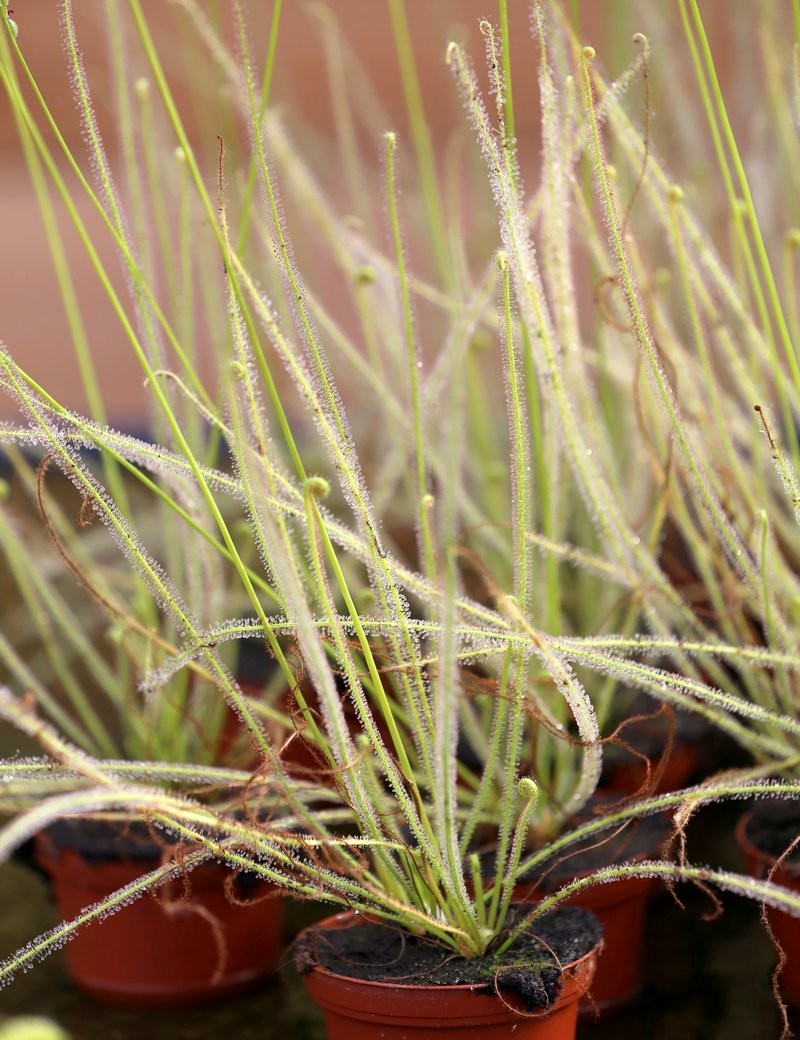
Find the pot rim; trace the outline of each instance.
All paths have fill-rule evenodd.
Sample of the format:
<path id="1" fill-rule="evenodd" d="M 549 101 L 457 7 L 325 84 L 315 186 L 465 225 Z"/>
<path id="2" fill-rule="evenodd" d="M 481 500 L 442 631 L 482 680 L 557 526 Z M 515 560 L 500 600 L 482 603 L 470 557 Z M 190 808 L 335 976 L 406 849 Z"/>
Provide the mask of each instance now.
<path id="1" fill-rule="evenodd" d="M 800 880 L 800 863 L 796 860 L 779 862 L 779 858 L 756 845 L 747 835 L 747 827 L 754 814 L 754 809 L 749 809 L 739 817 L 735 830 L 735 835 L 737 842 L 746 855 L 758 862 L 760 866 L 770 868 L 777 867 L 776 876 L 782 873 L 795 881 Z"/>

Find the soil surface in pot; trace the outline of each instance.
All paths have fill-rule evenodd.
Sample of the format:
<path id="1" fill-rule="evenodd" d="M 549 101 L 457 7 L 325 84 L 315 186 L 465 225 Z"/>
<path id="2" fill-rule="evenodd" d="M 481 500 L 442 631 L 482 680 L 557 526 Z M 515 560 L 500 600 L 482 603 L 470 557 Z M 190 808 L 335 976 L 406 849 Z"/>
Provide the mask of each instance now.
<path id="1" fill-rule="evenodd" d="M 113 821 L 85 818 L 59 820 L 49 825 L 44 833 L 55 850 L 71 850 L 78 853 L 84 860 L 96 866 L 118 862 L 141 863 L 143 871 L 162 861 L 168 853 L 175 854 L 179 847 L 191 849 L 191 843 L 155 825 L 137 820 Z M 235 874 L 237 898 L 247 898 L 250 891 L 261 886 L 261 876 L 255 873 L 243 870 Z"/>
<path id="2" fill-rule="evenodd" d="M 55 853 L 57 858 L 65 852 L 77 853 L 86 864 L 97 867 L 119 863 L 139 867 L 143 874 L 160 863 L 179 858 L 179 848 L 190 849 L 190 843 L 176 835 L 143 821 L 109 821 L 77 816 L 74 820 L 59 820 L 49 826 L 39 837 L 44 839 L 45 857 L 49 858 Z M 263 878 L 250 870 L 234 870 L 212 859 L 200 865 L 195 881 L 210 869 L 224 870 L 230 877 L 230 893 L 236 900 L 247 901 L 263 888 Z M 32 851 L 36 838 L 30 840 L 30 852 L 26 852 L 19 858 L 51 883 L 51 876 L 42 859 Z M 193 882 L 191 872 L 182 876 L 190 891 Z"/>
<path id="3" fill-rule="evenodd" d="M 750 818 L 745 829 L 746 838 L 759 850 L 777 859 L 800 837 L 800 805 L 790 801 L 765 800 L 753 804 Z M 789 873 L 800 876 L 800 843 L 781 864 Z"/>
<path id="4" fill-rule="evenodd" d="M 453 955 L 452 950 L 430 940 L 379 923 L 367 922 L 348 928 L 313 931 L 295 945 L 295 962 L 301 973 L 319 965 L 336 974 L 376 982 L 391 982 L 417 986 L 478 984 L 487 992 L 513 993 L 520 998 L 526 1010 L 531 1011 L 552 1005 L 561 989 L 561 965 L 575 961 L 594 947 L 600 939 L 602 928 L 592 914 L 575 907 L 566 907 L 542 918 L 502 956 L 489 955 L 469 960 Z"/>
<path id="5" fill-rule="evenodd" d="M 81 818 L 73 820 L 59 820 L 47 827 L 47 835 L 54 846 L 59 849 L 70 849 L 79 853 L 85 860 L 97 864 L 116 861 L 121 859 L 135 861 L 158 860 L 166 849 L 175 848 L 181 840 L 168 832 L 159 830 L 141 821 L 108 822 L 103 820 Z"/>

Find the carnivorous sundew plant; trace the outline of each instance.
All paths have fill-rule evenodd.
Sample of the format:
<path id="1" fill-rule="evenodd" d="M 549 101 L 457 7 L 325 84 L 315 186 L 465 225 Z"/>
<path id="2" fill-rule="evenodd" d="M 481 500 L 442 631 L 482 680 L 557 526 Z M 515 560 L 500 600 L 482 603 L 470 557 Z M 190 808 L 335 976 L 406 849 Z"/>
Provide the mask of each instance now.
<path id="1" fill-rule="evenodd" d="M 638 34 L 629 67 L 609 81 L 558 5 L 533 3 L 530 14 L 540 77 L 541 182 L 525 184 L 517 162 L 506 2 L 499 3 L 499 29 L 481 22 L 488 58 L 489 108 L 464 47 L 451 42 L 445 57 L 489 171 L 496 225 L 491 242 L 466 243 L 426 158 L 424 114 L 410 107 L 436 275 L 416 276 L 406 250 L 405 142 L 392 130 L 381 137 L 382 179 L 364 166 L 357 135 L 342 141 L 349 168 L 381 185 L 384 219 L 367 224 L 343 219 L 293 142 L 295 128 L 268 105 L 277 27 L 262 69 L 257 69 L 241 3 L 232 4 L 234 44 L 193 0 L 179 5 L 229 101 L 213 159 L 192 142 L 140 0 L 105 4 L 121 159 L 111 162 L 99 129 L 69 0 L 62 0 L 63 30 L 89 162 L 69 148 L 25 60 L 26 20 L 14 31 L 4 4 L 0 74 L 47 218 L 53 192 L 73 223 L 119 322 L 122 349 L 135 353 L 152 407 L 151 440 L 110 429 L 98 405 L 79 415 L 24 371 L 11 344 L 0 352 L 0 381 L 22 416 L 1 428 L 3 442 L 40 453 L 39 488 L 57 467 L 76 485 L 82 519 L 102 522 L 156 619 L 146 624 L 104 592 L 85 538 L 44 507 L 57 542 L 134 648 L 143 703 L 162 703 L 169 735 L 196 720 L 163 690 L 180 676 L 208 683 L 247 734 L 253 766 L 225 770 L 211 762 L 127 761 L 67 726 L 76 709 L 16 670 L 0 696 L 3 717 L 43 744 L 45 757 L 3 762 L 3 805 L 18 812 L 0 832 L 2 854 L 63 815 L 133 814 L 183 840 L 186 853 L 38 939 L 0 966 L 2 980 L 59 944 L 79 925 L 122 905 L 161 878 L 211 858 L 253 871 L 289 891 L 376 916 L 473 958 L 509 945 L 519 930 L 582 887 L 631 875 L 713 884 L 800 913 L 800 896 L 764 881 L 673 858 L 613 865 L 561 887 L 508 927 L 517 880 L 563 856 L 576 844 L 652 812 L 688 812 L 716 798 L 799 793 L 798 780 L 767 775 L 796 762 L 800 724 L 790 697 L 800 659 L 791 622 L 796 578 L 780 561 L 790 522 L 763 459 L 765 438 L 750 426 L 754 401 L 790 419 L 796 391 L 751 200 L 734 182 L 735 256 L 748 290 L 742 294 L 701 230 L 689 196 L 670 181 L 626 107 L 650 82 L 650 43 Z M 623 803 L 579 826 L 566 826 L 596 791 L 618 683 L 647 691 L 674 709 L 697 711 L 750 750 L 759 768 L 679 792 Z M 289 696 L 283 702 L 243 691 L 223 653 L 240 639 L 262 644 Z M 335 310 L 301 262 L 281 201 L 281 187 L 313 226 L 312 247 L 347 290 L 349 305 Z M 711 620 L 677 588 L 661 553 L 669 514 L 714 600 Z M 674 256 L 676 278 L 666 289 L 652 274 L 635 217 L 644 210 Z M 695 3 L 678 4 L 705 85 L 713 75 Z M 91 380 L 91 353 L 82 353 L 78 305 L 66 273 L 61 285 L 74 317 L 69 331 Z M 781 474 L 793 490 L 792 456 L 776 446 L 794 427 L 769 421 Z M 127 298 L 99 256 L 98 234 L 117 248 Z M 738 620 L 728 608 L 728 572 L 751 597 Z M 496 841 L 491 875 L 473 850 L 488 827 Z M 604 280 L 594 306 L 577 260 Z M 76 198 L 93 206 L 103 230 L 89 234 Z M 155 533 L 139 522 L 142 497 L 162 518 Z M 701 431 L 706 395 L 717 420 L 712 445 Z M 216 574 L 240 599 L 207 596 Z M 338 96 L 343 127 L 356 117 L 348 92 Z M 223 787 L 227 800 L 200 798 L 200 789 Z M 291 747 L 302 745 L 314 765 L 298 764 Z M 49 224 L 52 253 L 59 255 L 59 227 Z M 722 104 L 713 91 L 708 113 L 718 121 Z M 709 349 L 729 364 L 719 379 Z M 738 482 L 723 486 L 720 458 Z M 741 518 L 766 516 L 755 534 Z"/>

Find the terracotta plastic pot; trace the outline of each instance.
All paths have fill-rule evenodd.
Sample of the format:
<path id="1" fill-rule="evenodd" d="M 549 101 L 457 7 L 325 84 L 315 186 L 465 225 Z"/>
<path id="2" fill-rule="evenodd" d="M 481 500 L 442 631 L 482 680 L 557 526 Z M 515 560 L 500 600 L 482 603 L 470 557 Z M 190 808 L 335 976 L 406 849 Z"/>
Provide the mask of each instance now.
<path id="1" fill-rule="evenodd" d="M 173 1006 L 216 1000 L 246 988 L 272 971 L 282 948 L 283 898 L 275 898 L 273 887 L 253 877 L 234 877 L 226 867 L 210 863 L 194 868 L 186 879 L 171 880 L 109 916 L 82 927 L 66 947 L 67 968 L 77 987 L 102 1001 L 128 1007 Z M 50 877 L 59 913 L 65 920 L 75 917 L 80 911 L 158 866 L 161 858 L 89 858 L 78 850 L 56 843 L 47 831 L 36 837 L 36 860 Z M 229 899 L 230 885 L 237 899 Z"/>
<path id="2" fill-rule="evenodd" d="M 563 904 L 578 906 L 594 913 L 603 926 L 603 947 L 598 961 L 590 993 L 583 1000 L 580 1009 L 581 1015 L 593 1015 L 598 1011 L 608 1011 L 624 1004 L 636 996 L 641 986 L 641 952 L 646 911 L 649 898 L 658 882 L 649 878 L 628 878 L 590 887 L 575 895 Z M 537 899 L 542 890 L 521 885 L 516 890 L 514 897 L 522 901 Z"/>
<path id="3" fill-rule="evenodd" d="M 317 965 L 302 977 L 313 1000 L 322 1008 L 329 1040 L 433 1040 L 447 1034 L 455 1040 L 498 1040 L 512 1036 L 517 1040 L 573 1040 L 576 1031 L 578 1004 L 593 980 L 597 951 L 597 947 L 564 968 L 562 989 L 555 1003 L 544 1012 L 532 1016 L 514 1009 L 506 998 L 477 992 L 474 985 L 425 986 L 366 981 L 339 975 Z M 344 913 L 328 919 L 313 928 L 337 929 L 357 927 L 358 919 L 352 913 Z"/>
<path id="4" fill-rule="evenodd" d="M 625 1004 L 636 996 L 641 987 L 641 953 L 647 904 L 658 881 L 648 878 L 628 878 L 592 887 L 576 895 L 570 902 L 594 913 L 603 925 L 604 944 L 602 954 L 599 958 L 590 996 L 583 1000 L 580 1009 L 581 1014 L 593 1014 L 596 1010 L 607 1011 Z"/>
<path id="5" fill-rule="evenodd" d="M 660 883 L 656 879 L 639 877 L 616 880 L 587 888 L 579 892 L 564 903 L 591 911 L 602 923 L 604 942 L 590 994 L 583 1001 L 580 1010 L 582 1015 L 593 1015 L 598 1011 L 610 1011 L 623 1005 L 635 997 L 641 988 L 641 955 L 648 902 Z M 539 899 L 544 892 L 551 892 L 574 877 L 586 876 L 593 870 L 611 863 L 634 862 L 657 857 L 660 846 L 667 835 L 666 825 L 651 816 L 646 829 L 633 839 L 624 832 L 601 847 L 595 855 L 596 861 L 590 864 L 583 862 L 580 854 L 562 865 L 543 887 L 520 883 L 515 890 L 515 898 L 522 901 Z M 597 799 L 615 801 L 607 792 L 600 792 Z M 564 869 L 571 863 L 575 871 L 567 873 Z"/>
<path id="6" fill-rule="evenodd" d="M 795 1007 L 800 1007 L 800 920 L 774 908 L 767 908 L 767 917 L 770 927 L 786 956 L 786 961 L 780 973 L 779 982 L 781 994 L 787 1002 Z M 739 819 L 736 831 L 737 841 L 744 853 L 748 871 L 755 877 L 765 878 L 769 875 L 776 863 L 775 857 L 761 850 L 750 841 L 746 833 L 748 824 L 753 814 L 749 812 Z M 781 866 L 771 876 L 771 880 L 784 887 L 800 892 L 800 872 L 795 865 L 793 870 Z"/>

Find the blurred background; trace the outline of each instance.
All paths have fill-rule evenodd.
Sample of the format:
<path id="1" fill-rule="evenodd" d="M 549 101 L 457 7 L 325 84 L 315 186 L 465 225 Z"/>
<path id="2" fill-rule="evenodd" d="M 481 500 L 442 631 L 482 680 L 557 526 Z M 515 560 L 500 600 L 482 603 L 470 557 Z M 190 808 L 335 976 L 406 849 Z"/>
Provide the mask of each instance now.
<path id="1" fill-rule="evenodd" d="M 430 278 L 434 274 L 418 194 L 415 152 L 393 30 L 391 5 L 380 0 L 336 0 L 332 3 L 284 2 L 271 98 L 309 167 L 343 214 L 382 223 L 372 241 L 388 242 L 379 171 L 382 132 L 398 131 L 408 244 L 416 274 Z M 0 286 L 0 338 L 33 376 L 57 390 L 64 404 L 81 410 L 85 405 L 44 231 L 7 99 L 0 94 L 0 225 L 4 250 Z M 677 17 L 671 4 L 643 4 L 630 0 L 565 0 L 564 7 L 611 76 L 619 74 L 635 56 L 634 31 L 647 32 L 653 45 L 649 81 L 652 146 L 666 160 L 681 183 L 690 178 L 697 192 L 714 179 L 713 157 Z M 464 41 L 485 86 L 484 42 L 478 27 L 480 17 L 497 20 L 496 5 L 489 0 L 406 0 L 405 15 L 437 169 L 450 185 L 454 169 L 463 170 L 459 213 L 465 236 L 491 236 L 489 249 L 496 248 L 495 220 L 485 170 L 443 54 L 450 38 Z M 765 41 L 754 38 L 750 4 L 708 0 L 701 5 L 726 97 L 754 187 L 764 227 L 779 219 L 785 227 L 788 214 L 771 214 L 775 163 L 780 161 L 777 131 L 768 109 L 752 105 L 753 85 L 774 73 Z M 216 170 L 217 135 L 225 137 L 227 149 L 244 142 L 244 129 L 231 121 L 227 87 L 199 38 L 185 0 L 144 0 L 144 10 L 162 57 L 192 139 L 213 187 Z M 74 231 L 63 218 L 61 225 L 109 417 L 117 427 L 140 429 L 143 423 L 141 375 Z M 15 9 L 24 53 L 57 122 L 79 161 L 86 159 L 65 58 L 59 0 L 20 0 Z M 517 135 L 523 174 L 530 191 L 536 187 L 539 119 L 535 45 L 531 38 L 528 0 L 509 0 Z M 80 0 L 74 12 L 86 69 L 93 87 L 97 118 L 113 168 L 119 160 L 109 46 L 103 31 L 102 0 Z M 363 198 L 354 199 L 347 185 L 340 144 L 343 128 L 334 109 L 337 89 L 348 92 L 365 180 Z M 271 4 L 246 0 L 256 68 L 264 58 L 271 19 Z M 197 7 L 232 41 L 230 6 L 220 0 L 201 0 Z M 789 0 L 766 0 L 758 5 L 761 19 L 792 26 Z M 284 202 L 299 261 L 314 254 L 301 235 L 302 221 L 292 222 L 291 185 L 284 185 Z M 101 254 L 112 270 L 119 269 L 109 242 L 98 235 Z M 644 86 L 633 87 L 632 110 L 644 112 Z M 14 417 L 14 403 L 0 396 L 0 418 Z M 87 202 L 79 203 L 91 231 L 99 229 Z M 311 263 L 304 266 L 305 276 L 318 281 L 326 275 Z M 716 191 L 707 203 L 724 207 L 723 193 Z M 143 77 L 147 72 L 144 57 L 136 50 Z"/>

